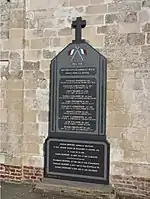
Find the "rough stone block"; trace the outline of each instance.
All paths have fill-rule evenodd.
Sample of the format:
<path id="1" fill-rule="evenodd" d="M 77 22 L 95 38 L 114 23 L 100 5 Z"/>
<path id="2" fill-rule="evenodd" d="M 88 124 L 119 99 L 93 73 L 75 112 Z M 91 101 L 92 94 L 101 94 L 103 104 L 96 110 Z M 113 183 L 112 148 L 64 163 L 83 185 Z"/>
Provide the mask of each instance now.
<path id="1" fill-rule="evenodd" d="M 20 100 L 23 99 L 23 90 L 17 90 L 13 89 L 15 90 L 9 90 L 8 94 L 7 95 L 8 101 L 16 101 L 20 99 Z"/>
<path id="2" fill-rule="evenodd" d="M 150 32 L 150 23 L 146 23 L 143 28 L 143 31 L 146 32 Z"/>
<path id="3" fill-rule="evenodd" d="M 67 28 L 60 29 L 58 32 L 58 36 L 62 36 L 71 35 L 72 33 L 72 32 L 71 28 L 67 27 Z"/>
<path id="4" fill-rule="evenodd" d="M 35 62 L 29 62 L 25 61 L 23 65 L 23 69 L 26 70 L 38 70 L 40 66 L 40 62 L 39 61 Z"/>
<path id="5" fill-rule="evenodd" d="M 37 132 L 39 128 L 39 124 L 37 123 L 35 123 L 25 122 L 23 128 L 24 128 L 24 132 L 23 132 L 25 136 L 28 135 L 33 135 L 37 134 Z"/>
<path id="6" fill-rule="evenodd" d="M 58 37 L 50 39 L 50 46 L 55 47 L 64 47 L 74 39 L 74 37 L 72 36 L 68 36 L 64 37 L 60 37 L 62 38 Z"/>
<path id="7" fill-rule="evenodd" d="M 45 70 L 46 68 L 46 70 L 50 68 L 50 60 L 41 60 L 40 68 L 43 70 Z"/>
<path id="8" fill-rule="evenodd" d="M 100 33 L 105 34 L 111 34 L 118 33 L 118 26 L 114 25 L 106 25 L 104 26 L 98 27 L 97 30 L 97 34 L 102 34 Z"/>
<path id="9" fill-rule="evenodd" d="M 44 77 L 49 80 L 50 78 L 50 70 L 45 70 L 44 73 Z"/>
<path id="10" fill-rule="evenodd" d="M 34 89 L 37 89 L 38 84 L 36 80 L 34 79 L 28 79 L 24 81 L 24 88 L 27 89 L 32 89 L 30 88 Z"/>
<path id="11" fill-rule="evenodd" d="M 88 38 L 89 37 L 85 38 L 88 39 L 90 44 L 96 47 L 104 47 L 105 36 L 103 35 L 97 35 L 95 36 L 91 38 L 92 37 Z"/>
<path id="12" fill-rule="evenodd" d="M 150 7 L 150 1 L 148 0 L 143 0 L 142 2 L 142 6 L 145 7 Z"/>
<path id="13" fill-rule="evenodd" d="M 124 17 L 124 22 L 129 23 L 133 23 L 137 22 L 137 12 L 131 12 Z"/>
<path id="14" fill-rule="evenodd" d="M 9 31 L 6 31 L 0 30 L 0 39 L 8 39 L 9 37 Z"/>
<path id="15" fill-rule="evenodd" d="M 134 90 L 143 90 L 143 84 L 142 80 L 135 80 L 134 83 Z"/>
<path id="16" fill-rule="evenodd" d="M 11 38 L 10 40 L 6 41 L 4 41 L 3 46 L 4 50 L 12 50 L 23 49 L 23 41 L 20 37 L 19 39 L 17 38 Z"/>
<path id="17" fill-rule="evenodd" d="M 38 122 L 47 122 L 48 120 L 48 112 L 46 111 L 40 111 L 38 115 Z"/>
<path id="18" fill-rule="evenodd" d="M 15 9 L 17 10 L 13 9 L 15 10 L 11 10 L 10 17 L 10 28 L 24 28 L 24 11 L 22 8 L 21 10 Z"/>
<path id="19" fill-rule="evenodd" d="M 33 61 L 37 60 L 40 60 L 41 58 L 41 50 L 27 50 L 29 51 L 25 51 L 24 58 L 26 60 L 35 60 Z"/>
<path id="20" fill-rule="evenodd" d="M 107 81 L 107 87 L 108 91 L 111 91 L 116 90 L 116 81 L 114 80 L 111 80 Z"/>
<path id="21" fill-rule="evenodd" d="M 107 4 L 102 4 L 98 5 L 91 5 L 86 8 L 86 13 L 89 14 L 103 14 L 107 13 Z"/>
<path id="22" fill-rule="evenodd" d="M 150 33 L 147 33 L 147 44 L 150 44 Z"/>
<path id="23" fill-rule="evenodd" d="M 119 31 L 120 35 L 122 33 L 139 33 L 140 31 L 140 24 L 136 23 L 119 23 Z"/>
<path id="24" fill-rule="evenodd" d="M 35 39 L 31 40 L 31 49 L 37 49 L 48 48 L 49 46 L 49 39 L 48 38 L 44 38 L 42 39 Z"/>
<path id="25" fill-rule="evenodd" d="M 141 51 L 142 49 L 142 55 L 145 57 L 149 58 L 150 56 L 150 46 L 142 46 Z"/>
<path id="26" fill-rule="evenodd" d="M 44 32 L 44 37 L 53 37 L 57 36 L 57 31 L 52 29 L 45 29 Z"/>
<path id="27" fill-rule="evenodd" d="M 124 46 L 128 45 L 127 44 L 127 39 L 126 34 L 107 34 L 105 38 L 105 46 L 108 47 L 112 47 L 114 50 L 114 48 L 118 48 Z"/>
<path id="28" fill-rule="evenodd" d="M 23 143 L 22 147 L 22 151 L 25 153 L 34 155 L 38 155 L 39 153 L 39 144 L 35 142 L 34 143 L 34 139 L 32 143 L 25 143 L 27 142 Z"/>
<path id="29" fill-rule="evenodd" d="M 43 51 L 43 58 L 46 59 L 50 59 L 54 58 L 55 55 L 56 57 L 56 51 L 44 50 Z"/>
<path id="30" fill-rule="evenodd" d="M 108 6 L 108 13 L 113 13 L 118 12 L 118 6 L 116 6 L 116 3 L 112 2 L 114 3 L 109 3 Z"/>
<path id="31" fill-rule="evenodd" d="M 32 29 L 34 30 L 30 29 L 26 29 L 25 32 L 25 38 L 28 39 L 33 39 L 43 37 L 43 31 L 42 30 L 38 30 L 34 29 L 36 30 Z"/>
<path id="32" fill-rule="evenodd" d="M 28 10 L 38 10 L 42 9 L 49 8 L 50 4 L 49 0 L 38 1 L 34 0 L 30 0 L 30 1 L 27 7 Z"/>
<path id="33" fill-rule="evenodd" d="M 36 91 L 34 90 L 26 90 L 25 93 L 25 98 L 36 98 Z"/>
<path id="34" fill-rule="evenodd" d="M 74 7 L 83 5 L 86 6 L 84 5 L 89 5 L 89 0 L 75 1 L 77 0 L 70 0 L 70 6 L 74 6 Z"/>
<path id="35" fill-rule="evenodd" d="M 43 30 L 46 28 L 54 28 L 55 23 L 56 19 L 51 18 L 47 18 L 45 19 L 39 19 L 39 20 L 34 22 L 38 29 Z"/>
<path id="36" fill-rule="evenodd" d="M 111 112 L 108 116 L 108 127 L 128 127 L 128 126 L 130 122 L 130 118 L 128 114 L 126 113 L 122 113 L 119 111 L 117 112 Z"/>
<path id="37" fill-rule="evenodd" d="M 142 23 L 148 22 L 150 19 L 150 14 L 149 16 L 150 10 L 150 8 L 146 9 L 142 9 L 140 13 L 139 11 L 139 21 Z"/>
<path id="38" fill-rule="evenodd" d="M 131 45 L 141 45 L 145 44 L 145 34 L 141 33 L 129 33 L 127 36 L 127 42 Z"/>
<path id="39" fill-rule="evenodd" d="M 90 0 L 90 4 L 100 4 L 105 2 L 105 0 Z"/>
<path id="40" fill-rule="evenodd" d="M 33 18 L 36 19 L 36 20 L 39 19 L 44 19 L 48 17 L 52 17 L 53 15 L 54 10 L 52 9 L 44 8 L 46 9 L 35 10 L 34 12 L 32 11 L 28 11 L 29 17 L 30 15 L 35 17 Z"/>
<path id="41" fill-rule="evenodd" d="M 21 90 L 19 89 L 23 90 L 23 80 L 16 79 L 14 80 L 7 80 L 7 88 L 8 90 L 12 90 L 14 89 L 17 90 L 17 89 Z"/>
<path id="42" fill-rule="evenodd" d="M 35 110 L 24 110 L 23 114 L 24 116 L 24 123 L 29 122 L 36 123 L 36 121 L 37 111 Z"/>
<path id="43" fill-rule="evenodd" d="M 10 38 L 22 38 L 24 35 L 24 29 L 22 28 L 18 29 L 20 28 L 13 28 L 9 30 Z"/>
<path id="44" fill-rule="evenodd" d="M 110 24 L 118 21 L 118 17 L 117 14 L 107 14 L 105 17 L 105 22 L 108 24 Z"/>
<path id="45" fill-rule="evenodd" d="M 10 54 L 9 58 L 11 59 L 9 60 L 20 60 L 21 58 L 21 53 L 13 51 L 11 51 Z"/>
<path id="46" fill-rule="evenodd" d="M 0 121 L 3 122 L 7 122 L 8 118 L 7 109 L 6 108 L 4 109 L 0 109 Z"/>
<path id="47" fill-rule="evenodd" d="M 0 51 L 0 60 L 5 60 L 9 59 L 9 51 Z"/>
<path id="48" fill-rule="evenodd" d="M 84 19 L 87 20 L 87 25 L 95 25 L 104 24 L 104 15 L 100 15 L 96 16 L 92 15 L 94 16 L 85 16 Z"/>

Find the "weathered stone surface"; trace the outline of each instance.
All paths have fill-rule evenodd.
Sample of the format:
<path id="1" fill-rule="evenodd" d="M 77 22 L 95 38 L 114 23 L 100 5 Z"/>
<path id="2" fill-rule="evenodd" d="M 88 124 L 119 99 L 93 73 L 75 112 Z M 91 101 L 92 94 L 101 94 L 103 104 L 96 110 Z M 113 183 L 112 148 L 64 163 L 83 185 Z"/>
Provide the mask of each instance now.
<path id="1" fill-rule="evenodd" d="M 124 19 L 124 22 L 133 23 L 137 22 L 137 12 L 132 12 L 128 14 L 127 14 Z"/>
<path id="2" fill-rule="evenodd" d="M 148 0 L 143 0 L 142 2 L 142 6 L 145 7 L 150 7 L 150 1 Z"/>
<path id="3" fill-rule="evenodd" d="M 139 14 L 139 21 L 142 23 L 148 22 L 150 19 L 150 14 L 149 16 L 150 9 L 142 9 L 140 13 Z"/>
<path id="4" fill-rule="evenodd" d="M 119 23 L 119 31 L 120 35 L 122 33 L 140 33 L 140 24 L 136 23 Z"/>
<path id="5" fill-rule="evenodd" d="M 22 38 L 24 34 L 24 29 L 23 28 L 19 28 L 15 29 L 17 28 L 13 28 L 9 30 L 10 38 Z"/>
<path id="6" fill-rule="evenodd" d="M 118 18 L 116 14 L 107 14 L 105 17 L 105 22 L 109 24 L 110 22 L 110 24 L 118 21 Z"/>
<path id="7" fill-rule="evenodd" d="M 105 41 L 105 46 L 108 47 L 114 48 L 122 46 L 122 47 L 127 45 L 127 36 L 124 34 L 108 34 L 107 36 L 106 34 Z"/>
<path id="8" fill-rule="evenodd" d="M 52 29 L 45 29 L 44 32 L 44 37 L 53 37 L 57 36 L 57 31 Z"/>
<path id="9" fill-rule="evenodd" d="M 71 35 L 72 33 L 72 32 L 71 28 L 64 28 L 60 30 L 59 29 L 58 36 L 62 36 Z"/>
<path id="10" fill-rule="evenodd" d="M 25 38 L 28 39 L 33 39 L 38 38 L 43 36 L 43 31 L 42 30 L 38 30 L 34 29 L 36 30 L 27 29 L 26 31 L 25 29 Z"/>
<path id="11" fill-rule="evenodd" d="M 46 89 L 48 85 L 48 83 L 46 79 L 44 78 L 42 79 L 40 79 L 38 83 L 38 87 L 41 89 Z"/>
<path id="12" fill-rule="evenodd" d="M 10 16 L 10 28 L 24 28 L 24 10 L 22 9 L 20 10 L 16 9 L 15 11 L 15 9 L 11 11 Z"/>
<path id="13" fill-rule="evenodd" d="M 0 30 L 0 39 L 7 39 L 9 36 L 9 32 L 8 31 L 4 31 Z"/>
<path id="14" fill-rule="evenodd" d="M 95 25 L 104 24 L 104 15 L 101 15 L 97 16 L 85 16 L 84 19 L 87 20 L 87 25 Z"/>
<path id="15" fill-rule="evenodd" d="M 20 60 L 21 59 L 21 55 L 17 52 L 12 52 L 14 51 L 10 52 L 10 54 L 9 58 L 12 60 Z"/>
<path id="16" fill-rule="evenodd" d="M 16 38 L 11 38 L 10 40 L 6 41 L 4 41 L 3 46 L 4 49 L 7 50 L 12 50 L 23 49 L 23 40 L 19 38 L 20 39 Z"/>
<path id="17" fill-rule="evenodd" d="M 9 76 L 9 78 L 12 77 L 10 78 L 14 77 L 18 77 L 19 78 L 20 77 L 21 79 L 22 75 L 22 71 L 20 71 L 21 69 L 21 61 L 19 60 L 12 60 L 14 61 L 10 61 L 10 68 L 9 66 L 10 70 L 17 71 L 17 74 L 15 71 L 12 75 L 12 72 Z"/>
<path id="18" fill-rule="evenodd" d="M 70 0 L 70 6 L 78 6 L 85 5 L 89 5 L 89 0 L 75 1 L 77 0 Z"/>
<path id="19" fill-rule="evenodd" d="M 90 0 L 90 4 L 100 4 L 105 2 L 105 0 Z"/>
<path id="20" fill-rule="evenodd" d="M 129 33 L 127 36 L 127 42 L 131 45 L 141 45 L 145 44 L 145 35 L 141 33 Z"/>
<path id="21" fill-rule="evenodd" d="M 113 13 L 118 12 L 118 8 L 116 3 L 112 2 L 113 3 L 109 3 L 108 6 L 108 13 Z"/>
<path id="22" fill-rule="evenodd" d="M 49 39 L 47 38 L 44 38 L 40 39 L 32 39 L 31 42 L 31 49 L 40 49 L 49 47 Z"/>
<path id="23" fill-rule="evenodd" d="M 48 112 L 46 111 L 40 111 L 39 115 L 38 116 L 38 121 L 41 122 L 46 122 L 48 119 Z"/>
<path id="24" fill-rule="evenodd" d="M 41 60 L 40 68 L 43 70 L 47 69 L 46 70 L 50 67 L 50 60 Z"/>
<path id="25" fill-rule="evenodd" d="M 39 61 L 37 62 L 29 62 L 25 61 L 23 67 L 24 70 L 38 70 L 40 66 L 40 62 Z"/>
<path id="26" fill-rule="evenodd" d="M 150 23 L 146 23 L 143 28 L 143 31 L 146 32 L 150 32 Z"/>
<path id="27" fill-rule="evenodd" d="M 26 60 L 32 60 L 33 61 L 42 59 L 41 58 L 41 50 L 27 50 L 29 51 L 25 51 L 24 58 Z"/>
<path id="28" fill-rule="evenodd" d="M 0 51 L 0 60 L 7 60 L 9 57 L 9 51 Z"/>
<path id="29" fill-rule="evenodd" d="M 150 46 L 142 46 L 141 50 L 142 48 L 142 52 L 143 56 L 148 58 L 150 55 Z"/>
<path id="30" fill-rule="evenodd" d="M 140 80 L 135 80 L 134 83 L 134 90 L 143 90 L 143 82 Z"/>
<path id="31" fill-rule="evenodd" d="M 87 7 L 86 9 L 86 13 L 89 14 L 100 14 L 101 13 L 102 14 L 107 12 L 107 4 L 101 4 L 99 5 L 92 5 Z"/>
<path id="32" fill-rule="evenodd" d="M 56 56 L 56 51 L 44 50 L 43 51 L 43 58 L 47 59 L 51 59 L 55 57 L 53 56 Z"/>
<path id="33" fill-rule="evenodd" d="M 147 36 L 147 44 L 150 44 L 150 33 L 148 33 Z"/>
<path id="34" fill-rule="evenodd" d="M 106 26 L 107 25 L 99 27 L 97 29 L 97 33 L 99 34 L 103 33 L 106 34 L 110 33 L 108 34 L 118 33 L 118 26 L 114 25 L 108 25 Z"/>

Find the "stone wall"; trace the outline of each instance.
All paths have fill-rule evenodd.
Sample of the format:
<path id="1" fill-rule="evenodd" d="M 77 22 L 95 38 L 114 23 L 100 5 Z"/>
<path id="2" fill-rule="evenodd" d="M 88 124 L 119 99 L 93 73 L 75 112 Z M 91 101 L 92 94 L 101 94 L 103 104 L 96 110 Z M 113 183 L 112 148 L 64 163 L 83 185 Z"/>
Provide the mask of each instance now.
<path id="1" fill-rule="evenodd" d="M 150 139 L 150 106 L 149 102 L 150 96 L 150 73 L 149 69 L 150 61 L 150 4 L 149 0 L 57 0 L 25 0 L 13 0 L 9 3 L 4 0 L 2 0 L 2 8 L 7 10 L 8 16 L 1 22 L 6 21 L 0 41 L 1 59 L 9 60 L 9 69 L 3 73 L 4 78 L 1 78 L 0 83 L 1 87 L 5 85 L 3 90 L 7 91 L 5 98 L 6 103 L 5 108 L 0 109 L 2 111 L 7 111 L 6 130 L 1 132 L 2 140 L 6 140 L 6 149 L 2 152 L 6 154 L 4 163 L 8 165 L 18 165 L 38 167 L 43 167 L 43 143 L 48 131 L 48 108 L 49 90 L 50 60 L 74 38 L 74 35 L 70 28 L 72 20 L 79 16 L 87 20 L 87 28 L 83 30 L 83 37 L 100 52 L 108 58 L 108 69 L 107 120 L 107 127 L 108 137 L 111 144 L 111 174 L 113 182 L 119 187 L 119 183 L 123 192 L 124 186 L 124 178 L 130 176 L 135 176 L 138 180 L 142 177 L 148 180 L 150 177 Z M 135 183 L 134 179 L 132 185 L 128 190 L 129 193 Z M 4 128 L 2 122 L 0 128 Z M 1 117 L 5 117 L 0 112 Z M 120 180 L 119 176 L 124 176 Z"/>

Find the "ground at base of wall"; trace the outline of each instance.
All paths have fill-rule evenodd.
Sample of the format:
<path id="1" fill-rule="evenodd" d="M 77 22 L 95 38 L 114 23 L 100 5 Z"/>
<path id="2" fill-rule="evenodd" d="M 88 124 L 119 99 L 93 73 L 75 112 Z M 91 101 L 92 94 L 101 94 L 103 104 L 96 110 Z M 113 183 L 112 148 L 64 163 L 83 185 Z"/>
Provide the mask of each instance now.
<path id="1" fill-rule="evenodd" d="M 1 199 L 87 199 L 84 195 L 84 198 L 78 198 L 71 196 L 64 196 L 64 197 L 52 194 L 49 192 L 44 192 L 43 190 L 39 190 L 35 189 L 35 184 L 30 183 L 18 183 L 6 182 L 2 182 L 1 185 Z M 141 199 L 141 198 L 137 196 L 138 197 L 133 196 L 133 198 L 130 194 L 130 196 L 125 196 L 118 194 L 114 194 L 116 195 L 112 195 L 112 199 Z M 93 197 L 96 199 L 105 199 L 105 197 L 97 196 L 98 197 Z M 150 197 L 145 197 L 147 198 L 142 198 L 145 199 L 149 199 Z M 91 198 L 87 198 L 89 199 Z"/>
<path id="2" fill-rule="evenodd" d="M 93 199 L 93 196 L 92 198 L 85 198 L 85 196 L 83 197 L 78 198 L 75 196 L 63 196 L 56 193 L 52 193 L 47 191 L 45 192 L 44 190 L 34 189 L 35 185 L 31 184 L 18 183 L 2 182 L 1 189 L 1 198 L 4 199 L 39 199 Z M 94 197 L 96 199 L 108 199 L 104 196 L 97 196 L 99 197 Z M 108 197 L 111 199 L 115 199 L 115 197 Z"/>

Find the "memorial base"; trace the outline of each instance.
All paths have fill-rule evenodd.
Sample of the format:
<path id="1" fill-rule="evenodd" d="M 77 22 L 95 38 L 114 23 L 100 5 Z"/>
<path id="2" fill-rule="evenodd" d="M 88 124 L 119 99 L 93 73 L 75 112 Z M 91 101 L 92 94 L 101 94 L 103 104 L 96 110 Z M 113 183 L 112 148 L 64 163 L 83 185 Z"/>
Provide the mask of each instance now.
<path id="1" fill-rule="evenodd" d="M 45 196 L 49 198 L 66 199 L 115 199 L 115 195 L 114 190 L 111 185 L 102 185 L 90 183 L 77 182 L 71 181 L 62 180 L 52 179 L 43 179 L 43 182 L 36 185 L 35 190 L 36 192 L 40 192 L 45 194 Z"/>
<path id="2" fill-rule="evenodd" d="M 44 178 L 48 178 L 77 181 L 82 182 L 102 184 L 109 184 L 109 144 L 106 140 L 100 141 L 91 141 L 79 140 L 65 139 L 47 138 L 45 145 L 45 153 L 44 157 L 45 161 L 44 172 Z"/>

